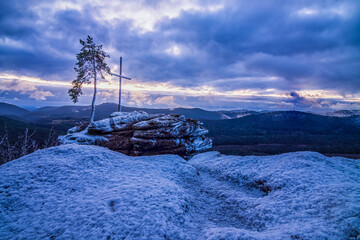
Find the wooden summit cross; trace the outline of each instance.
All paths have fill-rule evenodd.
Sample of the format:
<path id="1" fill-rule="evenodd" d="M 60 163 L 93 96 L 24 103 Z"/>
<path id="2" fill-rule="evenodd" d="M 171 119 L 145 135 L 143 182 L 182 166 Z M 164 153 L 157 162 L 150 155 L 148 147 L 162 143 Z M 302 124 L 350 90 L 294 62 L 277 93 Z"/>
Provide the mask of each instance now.
<path id="1" fill-rule="evenodd" d="M 121 99 L 122 83 L 122 78 L 129 80 L 131 80 L 131 78 L 123 76 L 122 73 L 122 57 L 120 57 L 120 74 L 111 73 L 110 71 L 111 76 L 112 75 L 120 77 L 119 78 L 119 97 L 118 112 L 121 112 Z"/>

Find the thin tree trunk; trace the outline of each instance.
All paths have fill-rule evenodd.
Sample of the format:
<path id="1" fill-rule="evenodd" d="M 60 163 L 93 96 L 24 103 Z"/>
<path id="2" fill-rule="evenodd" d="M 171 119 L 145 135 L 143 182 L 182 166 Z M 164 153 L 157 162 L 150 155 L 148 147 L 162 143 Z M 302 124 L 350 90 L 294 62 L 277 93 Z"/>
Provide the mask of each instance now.
<path id="1" fill-rule="evenodd" d="M 95 53 L 94 55 L 93 65 L 94 71 L 94 92 L 92 101 L 91 112 L 91 117 L 90 122 L 91 124 L 94 120 L 95 112 L 95 103 L 97 90 L 96 86 L 97 82 L 97 76 L 95 60 Z"/>

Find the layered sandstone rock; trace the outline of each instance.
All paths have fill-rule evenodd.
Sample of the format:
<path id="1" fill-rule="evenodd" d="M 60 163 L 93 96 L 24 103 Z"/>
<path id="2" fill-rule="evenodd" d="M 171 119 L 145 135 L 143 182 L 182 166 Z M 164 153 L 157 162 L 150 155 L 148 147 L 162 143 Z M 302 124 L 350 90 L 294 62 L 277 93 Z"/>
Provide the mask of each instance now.
<path id="1" fill-rule="evenodd" d="M 116 112 L 111 114 L 109 118 L 93 122 L 85 129 L 79 126 L 69 129 L 68 134 L 59 138 L 63 144 L 74 143 L 100 145 L 119 152 L 129 155 L 146 155 L 169 154 L 177 154 L 185 157 L 197 152 L 211 148 L 212 144 L 211 140 L 204 135 L 209 132 L 203 127 L 201 122 L 186 117 L 182 115 L 148 114 L 142 111 L 136 112 Z"/>

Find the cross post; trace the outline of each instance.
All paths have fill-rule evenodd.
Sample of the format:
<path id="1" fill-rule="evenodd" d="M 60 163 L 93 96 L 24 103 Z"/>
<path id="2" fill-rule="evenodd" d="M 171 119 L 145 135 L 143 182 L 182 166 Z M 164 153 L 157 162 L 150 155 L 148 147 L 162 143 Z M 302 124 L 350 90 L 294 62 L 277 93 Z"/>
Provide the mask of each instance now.
<path id="1" fill-rule="evenodd" d="M 131 80 L 131 78 L 123 76 L 122 75 L 122 57 L 120 57 L 120 70 L 119 75 L 114 73 L 109 72 L 111 73 L 110 74 L 114 76 L 118 76 L 119 78 L 119 97 L 118 112 L 121 112 L 121 101 L 122 85 L 122 78 L 129 80 Z"/>

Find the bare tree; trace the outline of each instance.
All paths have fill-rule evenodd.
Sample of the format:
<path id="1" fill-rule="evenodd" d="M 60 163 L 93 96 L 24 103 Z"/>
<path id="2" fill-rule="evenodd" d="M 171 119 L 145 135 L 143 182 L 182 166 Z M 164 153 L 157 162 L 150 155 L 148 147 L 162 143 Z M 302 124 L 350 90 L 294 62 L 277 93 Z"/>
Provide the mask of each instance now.
<path id="1" fill-rule="evenodd" d="M 4 136 L 0 136 L 0 147 L 5 141 L 5 134 Z"/>
<path id="2" fill-rule="evenodd" d="M 44 140 L 44 144 L 43 144 L 42 148 L 47 148 L 53 146 L 57 146 L 59 143 L 59 141 L 57 137 L 56 133 L 53 128 L 53 126 L 52 126 L 49 132 L 48 137 Z"/>
<path id="3" fill-rule="evenodd" d="M 29 129 L 26 129 L 23 135 L 20 135 L 18 138 L 18 143 L 20 143 L 20 156 L 23 156 L 38 149 L 38 143 L 34 140 L 32 138 L 36 131 L 35 129 L 30 135 L 29 133 Z"/>
<path id="4" fill-rule="evenodd" d="M 36 130 L 30 133 L 29 129 L 25 129 L 23 133 L 18 136 L 17 140 L 10 141 L 8 130 L 5 124 L 5 132 L 3 136 L 0 136 L 0 165 L 33 152 L 39 149 L 45 148 L 58 145 L 58 142 L 56 133 L 52 128 L 50 131 L 47 138 L 41 143 L 35 140 L 34 137 L 36 133 Z"/>
<path id="5" fill-rule="evenodd" d="M 9 139 L 8 128 L 7 130 L 7 125 L 5 123 L 4 145 L 3 148 L 3 161 L 4 163 L 9 161 L 15 158 L 16 154 L 16 152 L 15 154 L 16 149 L 15 145 L 11 144 Z"/>

